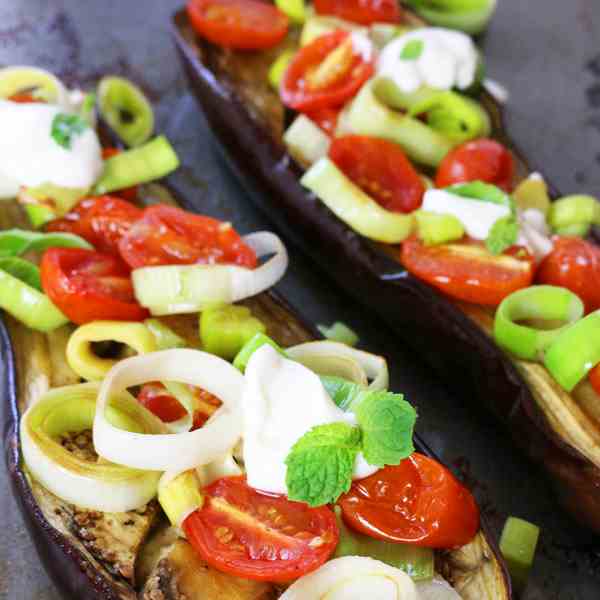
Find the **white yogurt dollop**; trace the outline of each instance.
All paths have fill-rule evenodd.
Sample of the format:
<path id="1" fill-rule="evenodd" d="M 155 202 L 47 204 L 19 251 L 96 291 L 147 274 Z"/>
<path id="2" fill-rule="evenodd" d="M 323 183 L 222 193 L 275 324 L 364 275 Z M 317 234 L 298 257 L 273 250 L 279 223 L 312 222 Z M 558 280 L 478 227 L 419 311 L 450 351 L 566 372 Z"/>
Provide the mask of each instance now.
<path id="1" fill-rule="evenodd" d="M 92 186 L 102 173 L 103 166 L 101 147 L 96 132 L 90 127 L 72 137 L 70 148 L 64 148 L 55 141 L 51 135 L 53 121 L 57 114 L 65 111 L 59 106 L 39 103 L 21 104 L 4 100 L 0 100 L 0 192 L 0 197 L 13 197 L 17 195 L 20 186 L 35 187 L 46 184 L 52 184 L 59 187 L 74 189 L 86 189 Z"/>
<path id="2" fill-rule="evenodd" d="M 293 445 L 314 426 L 343 421 L 353 423 L 353 415 L 338 408 L 326 392 L 318 376 L 299 363 L 285 358 L 269 345 L 264 345 L 253 354 L 246 369 L 243 402 L 243 435 L 244 443 L 243 454 L 248 484 L 253 488 L 272 493 L 287 494 L 285 461 Z M 360 479 L 375 473 L 379 468 L 367 464 L 360 453 L 355 464 L 354 479 Z"/>
<path id="3" fill-rule="evenodd" d="M 477 49 L 471 38 L 464 33 L 447 29 L 430 27 L 417 29 L 400 36 L 384 47 L 378 62 L 378 75 L 391 78 L 403 93 L 413 93 L 424 85 L 441 90 L 449 90 L 453 88 L 466 89 L 475 81 L 478 59 Z M 419 56 L 413 59 L 400 58 L 404 50 L 410 42 L 422 42 L 422 50 Z"/>

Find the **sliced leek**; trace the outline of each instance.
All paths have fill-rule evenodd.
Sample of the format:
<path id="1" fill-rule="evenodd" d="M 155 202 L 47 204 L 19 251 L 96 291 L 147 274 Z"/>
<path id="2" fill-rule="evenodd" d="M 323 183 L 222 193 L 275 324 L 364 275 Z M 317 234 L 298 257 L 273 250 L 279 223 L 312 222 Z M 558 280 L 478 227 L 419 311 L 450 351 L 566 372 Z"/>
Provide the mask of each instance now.
<path id="1" fill-rule="evenodd" d="M 70 107 L 69 94 L 67 89 L 59 79 L 51 73 L 40 68 L 25 66 L 14 66 L 0 69 L 0 98 L 7 99 L 20 94 L 29 94 L 34 98 L 52 104 L 57 104 L 65 108 Z"/>
<path id="2" fill-rule="evenodd" d="M 171 523 L 176 527 L 180 527 L 185 519 L 196 510 L 202 507 L 204 500 L 202 493 L 201 493 L 198 479 L 194 470 L 189 470 L 172 477 L 167 472 L 162 477 L 159 483 L 158 490 L 158 499 L 160 504 Z"/>

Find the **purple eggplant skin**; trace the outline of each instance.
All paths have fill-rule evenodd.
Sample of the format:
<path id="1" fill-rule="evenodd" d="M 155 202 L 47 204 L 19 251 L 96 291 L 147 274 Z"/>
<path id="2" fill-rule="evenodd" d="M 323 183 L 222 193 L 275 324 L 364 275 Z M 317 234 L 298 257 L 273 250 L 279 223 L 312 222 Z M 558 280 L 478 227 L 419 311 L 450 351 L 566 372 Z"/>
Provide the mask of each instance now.
<path id="1" fill-rule="evenodd" d="M 389 250 L 356 234 L 298 182 L 303 171 L 288 154 L 282 140 L 255 117 L 231 79 L 218 68 L 215 58 L 221 50 L 196 37 L 184 11 L 174 14 L 172 31 L 177 49 L 192 89 L 211 127 L 226 161 L 261 210 L 265 212 L 279 230 L 326 270 L 328 276 L 368 309 L 379 315 L 447 381 L 479 408 L 483 405 L 503 424 L 517 445 L 547 473 L 561 503 L 578 521 L 600 533 L 600 470 L 552 430 L 525 383 L 509 359 L 481 329 L 453 303 L 429 286 L 407 273 Z M 531 171 L 506 135 L 500 107 L 487 94 L 483 100 L 492 117 L 495 137 L 511 148 L 517 159 L 518 172 L 523 175 Z"/>

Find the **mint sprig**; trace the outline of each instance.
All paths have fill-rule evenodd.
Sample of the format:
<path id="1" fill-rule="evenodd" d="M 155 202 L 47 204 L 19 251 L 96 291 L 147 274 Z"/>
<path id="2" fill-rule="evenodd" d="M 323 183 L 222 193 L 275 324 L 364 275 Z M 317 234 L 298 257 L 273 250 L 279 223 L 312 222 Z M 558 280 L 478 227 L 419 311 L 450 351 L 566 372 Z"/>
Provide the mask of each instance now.
<path id="1" fill-rule="evenodd" d="M 520 228 L 518 223 L 515 217 L 511 215 L 498 220 L 492 227 L 486 240 L 486 246 L 489 252 L 495 255 L 499 255 L 517 242 Z"/>
<path id="2" fill-rule="evenodd" d="M 66 149 L 70 149 L 75 136 L 82 134 L 89 126 L 85 119 L 75 114 L 59 113 L 53 119 L 51 127 L 51 136 L 57 144 Z"/>
<path id="3" fill-rule="evenodd" d="M 473 200 L 479 200 L 505 206 L 514 211 L 514 202 L 510 196 L 495 185 L 490 184 L 477 180 L 467 183 L 459 184 L 455 184 L 444 189 L 449 193 Z"/>

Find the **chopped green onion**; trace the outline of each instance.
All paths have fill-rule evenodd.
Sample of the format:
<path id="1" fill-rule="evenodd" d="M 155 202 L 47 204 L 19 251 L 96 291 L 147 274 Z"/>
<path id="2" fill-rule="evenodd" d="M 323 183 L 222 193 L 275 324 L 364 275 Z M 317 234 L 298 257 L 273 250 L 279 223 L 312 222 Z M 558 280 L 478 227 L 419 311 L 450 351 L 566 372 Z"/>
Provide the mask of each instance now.
<path id="1" fill-rule="evenodd" d="M 94 188 L 94 193 L 103 194 L 159 179 L 166 176 L 179 167 L 179 160 L 173 148 L 164 136 L 158 136 L 153 140 L 139 147 L 115 155 L 106 160 L 104 172 Z"/>
<path id="2" fill-rule="evenodd" d="M 576 386 L 600 361 L 600 310 L 592 313 L 565 330 L 556 338 L 546 352 L 544 363 L 546 367 L 559 384 L 570 393 Z"/>
<path id="3" fill-rule="evenodd" d="M 550 346 L 554 340 L 584 315 L 584 305 L 580 298 L 570 291 L 564 288 L 551 286 L 534 286 L 514 292 L 501 303 L 496 312 L 494 327 L 494 334 L 496 342 L 504 349 L 520 358 L 531 360 L 540 359 L 544 350 Z M 543 330 L 517 323 L 529 319 L 566 322 L 562 326 L 549 330 Z"/>
<path id="4" fill-rule="evenodd" d="M 49 206 L 42 204 L 25 204 L 25 210 L 26 212 L 32 227 L 38 229 L 50 221 L 54 220 L 57 216 L 56 212 Z"/>
<path id="5" fill-rule="evenodd" d="M 194 470 L 188 470 L 171 479 L 168 478 L 168 474 L 163 475 L 159 483 L 158 490 L 158 499 L 161 506 L 173 526 L 180 527 L 185 519 L 193 512 L 203 506 L 204 498 L 200 490 L 199 482 Z"/>
<path id="6" fill-rule="evenodd" d="M 157 350 L 166 350 L 176 348 L 183 348 L 187 346 L 186 340 L 176 334 L 173 330 L 158 319 L 151 318 L 144 321 L 146 328 L 151 332 L 155 339 Z"/>
<path id="7" fill-rule="evenodd" d="M 550 208 L 548 216 L 548 222 L 554 231 L 565 231 L 568 227 L 570 231 L 579 232 L 570 235 L 577 235 L 589 229 L 590 225 L 600 225 L 600 202 L 592 196 L 582 195 L 574 195 L 565 197 L 555 201 Z"/>
<path id="8" fill-rule="evenodd" d="M 245 345 L 258 334 L 265 334 L 266 326 L 259 320 L 253 316 L 249 308 L 242 306 L 233 306 L 232 305 L 203 310 L 199 317 L 200 331 L 200 338 L 205 351 L 229 360 L 234 359 Z"/>
<path id="9" fill-rule="evenodd" d="M 556 229 L 555 232 L 557 235 L 567 237 L 581 237 L 583 238 L 589 235 L 592 226 L 589 224 L 576 224 Z"/>
<path id="10" fill-rule="evenodd" d="M 257 333 L 254 337 L 247 342 L 241 349 L 233 361 L 233 366 L 244 373 L 250 359 L 254 352 L 264 345 L 268 344 L 277 350 L 282 356 L 286 356 L 285 352 L 277 343 L 264 333 Z"/>
<path id="11" fill-rule="evenodd" d="M 36 330 L 44 332 L 51 331 L 69 322 L 67 318 L 51 301 L 41 290 L 41 286 L 38 268 L 31 263 L 15 257 L 0 259 L 0 307 L 30 328 Z"/>
<path id="12" fill-rule="evenodd" d="M 500 544 L 500 549 L 505 560 L 514 583 L 518 589 L 523 589 L 526 583 L 528 575 L 533 564 L 535 554 L 540 532 L 539 527 L 527 521 L 514 517 L 508 517 L 501 535 Z"/>
<path id="13" fill-rule="evenodd" d="M 306 8 L 304 0 L 274 0 L 277 7 L 289 17 L 291 21 L 297 24 L 301 24 L 305 22 L 306 18 Z"/>
<path id="14" fill-rule="evenodd" d="M 419 237 L 427 246 L 443 244 L 458 240 L 464 236 L 465 232 L 464 228 L 461 222 L 457 217 L 447 214 L 440 214 L 419 210 L 415 214 L 417 225 L 417 231 Z"/>
<path id="15" fill-rule="evenodd" d="M 8 229 L 0 232 L 0 257 L 5 256 L 17 256 L 30 251 L 42 252 L 49 248 L 56 247 L 78 248 L 93 249 L 93 247 L 84 239 L 76 235 L 68 233 L 42 233 L 18 229 Z"/>
<path id="16" fill-rule="evenodd" d="M 280 54 L 270 67 L 268 75 L 269 83 L 275 91 L 279 92 L 280 85 L 284 75 L 295 54 L 295 50 L 287 49 Z"/>
<path id="17" fill-rule="evenodd" d="M 332 341 L 343 343 L 349 346 L 355 346 L 359 340 L 359 336 L 348 326 L 344 322 L 336 322 L 330 327 L 323 325 L 317 325 L 319 332 L 326 338 Z"/>
<path id="18" fill-rule="evenodd" d="M 293 122 L 284 134 L 283 140 L 291 156 L 303 166 L 308 167 L 328 155 L 331 143 L 331 139 L 317 124 L 304 114 L 300 114 Z"/>
<path id="19" fill-rule="evenodd" d="M 480 33 L 486 28 L 495 11 L 496 5 L 496 0 L 406 0 L 407 4 L 420 16 L 432 25 L 460 30 L 472 35 Z"/>

